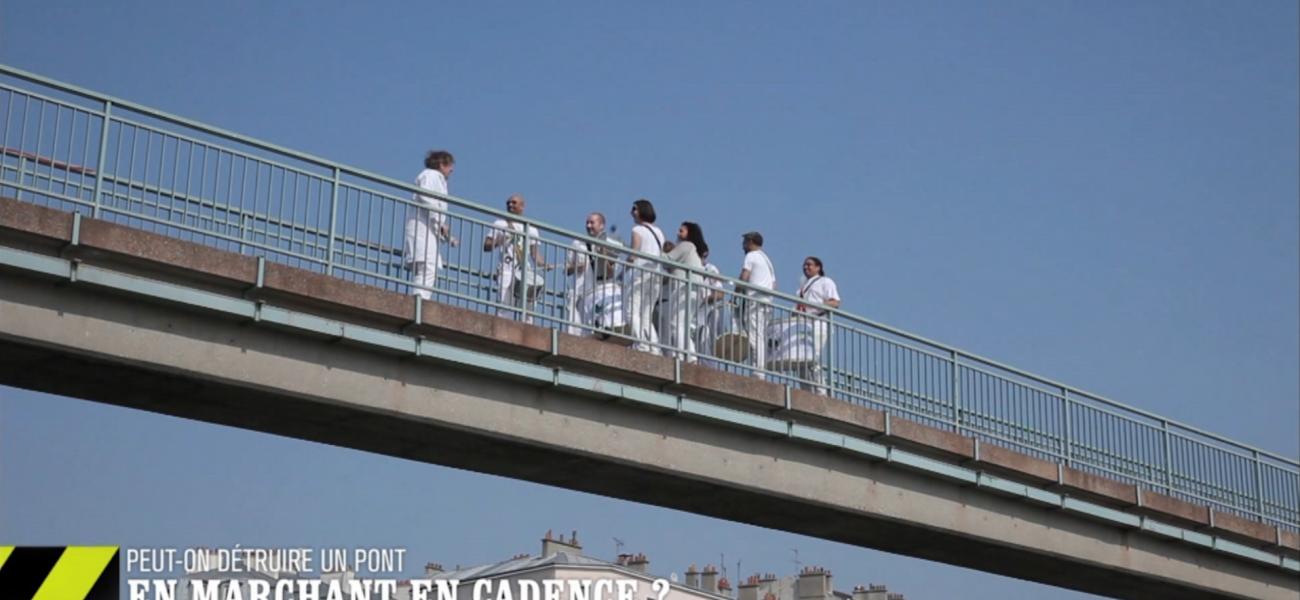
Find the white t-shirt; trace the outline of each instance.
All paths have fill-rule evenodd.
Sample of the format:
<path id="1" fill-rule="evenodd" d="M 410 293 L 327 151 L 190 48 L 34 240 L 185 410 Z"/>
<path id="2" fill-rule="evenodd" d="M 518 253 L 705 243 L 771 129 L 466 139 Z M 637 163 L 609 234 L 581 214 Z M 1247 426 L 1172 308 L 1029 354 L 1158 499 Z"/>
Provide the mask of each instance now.
<path id="1" fill-rule="evenodd" d="M 494 221 L 493 226 L 496 230 L 491 234 L 499 237 L 494 245 L 501 249 L 501 264 L 503 269 L 507 267 L 517 268 L 521 265 L 523 260 L 531 257 L 531 250 L 525 252 L 524 247 L 525 239 L 523 222 L 509 222 L 504 219 L 498 219 Z M 527 227 L 527 235 L 531 243 L 530 248 L 539 246 L 540 232 L 536 227 L 530 224 Z"/>
<path id="2" fill-rule="evenodd" d="M 724 289 L 722 279 L 717 279 L 709 278 L 706 282 L 709 286 L 720 290 Z M 716 266 L 711 263 L 705 263 L 702 268 L 707 272 L 716 275 L 721 275 L 720 270 Z"/>
<path id="3" fill-rule="evenodd" d="M 574 250 L 569 252 L 566 258 L 566 268 L 574 269 L 574 289 L 584 292 L 589 291 L 588 284 L 588 277 L 591 276 L 593 264 L 608 264 L 613 262 L 614 258 L 601 258 L 596 255 L 602 248 L 593 243 L 589 251 L 586 240 L 573 240 L 572 246 Z M 624 245 L 620 241 L 612 237 L 607 237 L 603 239 L 612 246 L 621 247 Z"/>
<path id="4" fill-rule="evenodd" d="M 770 290 L 775 288 L 776 280 L 772 263 L 766 254 L 761 250 L 755 250 L 745 254 L 742 270 L 747 270 L 749 274 L 748 283 L 752 286 Z"/>
<path id="5" fill-rule="evenodd" d="M 836 284 L 832 279 L 824 276 L 816 276 L 802 283 L 799 295 L 807 304 L 824 305 L 830 300 L 840 300 Z M 821 309 L 813 309 L 816 313 L 821 314 Z"/>
<path id="6" fill-rule="evenodd" d="M 637 239 L 635 250 L 653 256 L 660 256 L 662 253 L 662 249 L 664 238 L 662 231 L 655 225 L 648 223 L 642 223 L 634 226 L 632 230 L 636 235 Z M 634 259 L 633 263 L 639 265 L 651 264 L 652 261 L 638 257 Z"/>

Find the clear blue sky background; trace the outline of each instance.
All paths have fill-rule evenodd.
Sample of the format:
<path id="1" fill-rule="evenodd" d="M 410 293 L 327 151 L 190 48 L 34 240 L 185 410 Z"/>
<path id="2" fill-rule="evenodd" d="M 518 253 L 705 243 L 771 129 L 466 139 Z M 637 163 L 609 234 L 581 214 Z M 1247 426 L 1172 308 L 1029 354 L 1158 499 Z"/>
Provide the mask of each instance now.
<path id="1" fill-rule="evenodd" d="M 626 226 L 626 206 L 638 196 L 654 199 L 664 222 L 701 221 L 724 271 L 739 271 L 739 233 L 763 230 L 784 290 L 792 291 L 803 255 L 821 255 L 854 312 L 1289 456 L 1297 456 L 1300 421 L 1300 240 L 1297 9 L 1296 2 L 1110 2 L 533 3 L 121 2 L 9 2 L 0 7 L 0 62 L 394 177 L 413 179 L 425 150 L 441 146 L 457 153 L 452 193 L 496 206 L 511 191 L 527 194 L 530 214 L 578 230 L 587 210 L 604 209 Z M 685 514 L 367 454 L 0 388 L 0 540 L 22 543 L 401 545 L 419 561 L 472 564 L 532 551 L 545 529 L 580 529 L 594 554 L 611 556 L 616 535 L 665 572 L 726 556 L 745 570 L 789 572 L 791 555 L 832 568 L 840 587 L 883 581 L 912 598 L 1072 598 L 1079 594 L 969 571 Z"/>

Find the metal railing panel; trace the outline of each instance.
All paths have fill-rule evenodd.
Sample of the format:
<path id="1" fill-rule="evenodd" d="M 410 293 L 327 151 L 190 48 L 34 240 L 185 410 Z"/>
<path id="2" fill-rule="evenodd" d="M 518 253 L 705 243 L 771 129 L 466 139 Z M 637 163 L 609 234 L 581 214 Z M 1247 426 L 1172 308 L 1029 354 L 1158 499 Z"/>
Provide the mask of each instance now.
<path id="1" fill-rule="evenodd" d="M 1040 457 L 1292 529 L 1300 529 L 1300 463 L 840 310 L 801 307 L 797 297 L 780 292 L 756 292 L 732 277 L 687 268 L 560 228 L 454 197 L 436 196 L 448 209 L 432 211 L 412 185 L 0 65 L 0 194 L 55 208 L 94 214 L 101 218 L 402 293 L 424 293 L 436 301 L 630 345 L 683 360 L 822 393 Z M 421 286 L 407 245 L 408 231 L 418 223 L 437 223 L 432 286 Z"/>

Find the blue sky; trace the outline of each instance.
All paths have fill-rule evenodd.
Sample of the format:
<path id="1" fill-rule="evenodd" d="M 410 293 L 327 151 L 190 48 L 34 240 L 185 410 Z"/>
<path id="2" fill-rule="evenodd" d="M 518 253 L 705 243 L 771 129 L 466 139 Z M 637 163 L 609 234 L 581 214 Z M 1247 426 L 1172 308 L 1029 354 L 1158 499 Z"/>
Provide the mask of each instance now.
<path id="1" fill-rule="evenodd" d="M 607 210 L 626 231 L 626 206 L 640 196 L 654 200 L 665 223 L 700 221 L 723 271 L 739 272 L 739 233 L 763 230 L 783 289 L 793 291 L 803 255 L 820 255 L 853 312 L 1291 457 L 1300 452 L 1300 161 L 1298 8 L 1295 2 L 1007 2 L 639 3 L 192 3 L 8 3 L 0 8 L 0 62 L 393 177 L 413 179 L 425 149 L 448 148 L 458 157 L 451 193 L 496 206 L 512 191 L 527 195 L 530 214 L 577 230 L 590 209 Z M 0 388 L 0 533 L 19 542 L 236 543 L 400 544 L 419 557 L 468 564 L 529 551 L 544 530 L 578 528 L 597 541 L 618 535 L 667 570 L 725 554 L 751 570 L 789 571 L 792 546 L 804 560 L 832 567 L 841 586 L 880 580 L 911 597 L 1077 597 L 1032 584 L 683 514 L 398 460 Z"/>

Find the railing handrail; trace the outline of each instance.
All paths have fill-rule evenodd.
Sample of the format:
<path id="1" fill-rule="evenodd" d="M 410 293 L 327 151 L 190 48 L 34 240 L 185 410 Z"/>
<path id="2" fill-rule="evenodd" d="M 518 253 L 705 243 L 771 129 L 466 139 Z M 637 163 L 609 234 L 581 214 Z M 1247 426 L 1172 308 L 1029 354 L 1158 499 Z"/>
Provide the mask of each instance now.
<path id="1" fill-rule="evenodd" d="M 273 153 L 395 189 L 408 194 L 435 197 L 455 206 L 534 226 L 540 230 L 571 239 L 582 240 L 624 255 L 648 260 L 663 269 L 665 277 L 675 277 L 666 271 L 672 269 L 731 284 L 735 290 L 758 289 L 765 296 L 793 303 L 810 304 L 797 296 L 777 290 L 762 289 L 725 274 L 713 273 L 620 246 L 526 216 L 516 215 L 463 198 L 430 192 L 409 183 L 182 117 L 140 104 L 86 89 L 0 63 L 0 73 L 75 95 L 88 100 L 109 104 L 162 121 L 188 128 L 264 151 Z M 829 306 L 817 306 L 827 311 L 830 321 L 847 320 L 952 355 L 936 359 L 960 362 L 963 358 L 1058 390 L 1069 396 L 1065 401 L 1085 405 L 1092 402 L 1150 419 L 1160 425 L 1142 424 L 1152 428 L 1176 428 L 1204 437 L 1197 443 L 1217 442 L 1231 448 L 1249 452 L 1256 458 L 1270 458 L 1300 471 L 1300 461 L 1181 422 L 1092 393 L 914 333 Z M 385 198 L 421 208 L 426 206 L 412 199 L 372 189 L 358 188 Z M 105 112 L 82 107 L 79 109 L 107 119 Z M 303 173 L 328 182 L 325 174 Z"/>

